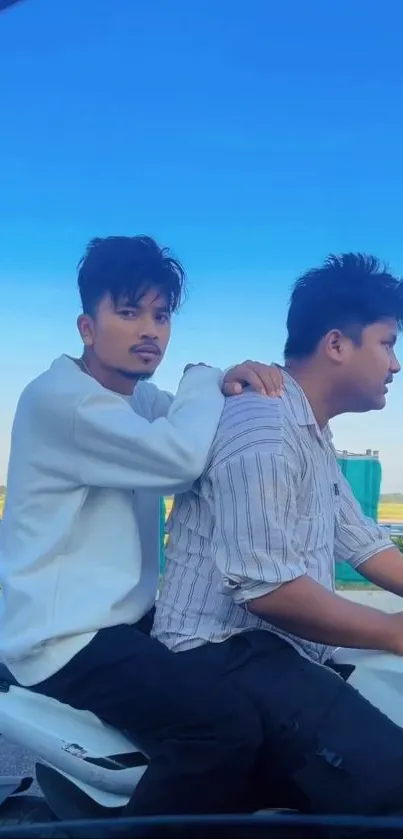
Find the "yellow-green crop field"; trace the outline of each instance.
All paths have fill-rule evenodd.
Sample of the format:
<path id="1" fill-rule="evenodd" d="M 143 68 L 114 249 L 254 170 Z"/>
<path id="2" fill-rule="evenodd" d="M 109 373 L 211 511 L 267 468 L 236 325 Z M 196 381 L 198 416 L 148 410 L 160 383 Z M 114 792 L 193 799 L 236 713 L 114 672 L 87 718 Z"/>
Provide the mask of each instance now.
<path id="1" fill-rule="evenodd" d="M 403 523 L 403 503 L 398 503 L 380 502 L 378 511 L 379 521 Z M 167 517 L 171 510 L 173 501 L 172 497 L 165 498 L 166 511 Z M 0 519 L 2 514 L 4 498 L 0 495 Z"/>
<path id="2" fill-rule="evenodd" d="M 171 496 L 165 498 L 165 503 L 166 517 L 167 515 L 167 518 L 171 511 L 173 503 L 173 497 Z"/>
<path id="3" fill-rule="evenodd" d="M 390 522 L 403 523 L 403 503 L 383 502 L 381 500 L 378 510 L 378 516 L 380 521 Z M 165 499 L 166 511 L 167 516 L 168 516 L 172 508 L 173 499 L 170 497 Z"/>
<path id="4" fill-rule="evenodd" d="M 378 511 L 378 515 L 379 521 L 403 523 L 403 503 L 385 502 L 381 501 L 379 505 Z"/>

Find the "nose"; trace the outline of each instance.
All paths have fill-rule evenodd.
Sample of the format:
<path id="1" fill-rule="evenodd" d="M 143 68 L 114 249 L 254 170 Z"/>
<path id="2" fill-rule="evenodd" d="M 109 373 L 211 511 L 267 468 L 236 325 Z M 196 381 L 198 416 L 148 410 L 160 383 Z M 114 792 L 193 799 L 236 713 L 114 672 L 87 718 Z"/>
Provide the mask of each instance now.
<path id="1" fill-rule="evenodd" d="M 141 319 L 140 323 L 138 323 L 138 332 L 140 340 L 148 340 L 146 339 L 155 340 L 158 338 L 158 331 L 157 324 L 154 317 L 150 315 L 143 315 Z"/>
<path id="2" fill-rule="evenodd" d="M 390 372 L 394 375 L 400 372 L 401 368 L 401 365 L 395 353 L 394 352 L 390 367 Z"/>

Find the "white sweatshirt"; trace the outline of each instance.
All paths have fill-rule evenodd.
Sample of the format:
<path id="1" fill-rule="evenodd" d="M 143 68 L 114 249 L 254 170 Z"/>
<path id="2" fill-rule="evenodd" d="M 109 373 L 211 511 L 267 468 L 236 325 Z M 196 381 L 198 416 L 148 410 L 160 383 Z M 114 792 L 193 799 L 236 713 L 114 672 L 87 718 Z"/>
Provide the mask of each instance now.
<path id="1" fill-rule="evenodd" d="M 114 625 L 135 623 L 153 606 L 158 582 L 159 537 L 156 525 L 159 495 L 186 490 L 203 471 L 225 400 L 220 391 L 222 372 L 212 368 L 196 367 L 185 374 L 170 408 L 168 395 L 160 393 L 153 384 L 139 383 L 132 404 L 143 416 L 136 414 L 127 399 L 106 389 L 80 369 L 72 359 L 64 355 L 25 389 L 19 401 L 13 427 L 6 502 L 0 532 L 0 658 L 22 685 L 34 685 L 53 675 L 93 638 L 99 629 Z M 144 416 L 154 417 L 168 410 L 167 416 L 149 422 Z M 151 493 L 155 506 L 149 503 Z"/>

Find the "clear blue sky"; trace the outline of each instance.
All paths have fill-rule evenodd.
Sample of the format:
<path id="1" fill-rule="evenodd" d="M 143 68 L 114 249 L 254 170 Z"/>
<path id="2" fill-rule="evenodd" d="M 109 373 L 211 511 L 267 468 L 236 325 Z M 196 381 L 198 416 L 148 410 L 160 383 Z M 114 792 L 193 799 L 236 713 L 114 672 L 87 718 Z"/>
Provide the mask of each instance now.
<path id="1" fill-rule="evenodd" d="M 191 275 L 189 300 L 174 326 L 173 342 L 156 381 L 174 390 L 185 362 L 202 360 L 224 366 L 250 356 L 262 360 L 281 359 L 289 285 L 298 272 L 318 262 L 330 251 L 367 249 L 388 260 L 394 269 L 403 273 L 402 211 L 403 179 L 403 68 L 401 45 L 403 9 L 399 0 L 285 0 L 281 3 L 258 0 L 26 0 L 0 16 L 0 230 L 1 337 L 0 482 L 4 477 L 12 415 L 20 389 L 61 352 L 77 353 L 75 266 L 87 241 L 95 235 L 147 232 L 173 248 Z M 345 417 L 334 424 L 337 446 L 361 451 L 368 447 L 381 449 L 386 489 L 403 489 L 401 416 L 403 408 L 403 376 L 394 386 L 385 412 L 364 417 Z"/>

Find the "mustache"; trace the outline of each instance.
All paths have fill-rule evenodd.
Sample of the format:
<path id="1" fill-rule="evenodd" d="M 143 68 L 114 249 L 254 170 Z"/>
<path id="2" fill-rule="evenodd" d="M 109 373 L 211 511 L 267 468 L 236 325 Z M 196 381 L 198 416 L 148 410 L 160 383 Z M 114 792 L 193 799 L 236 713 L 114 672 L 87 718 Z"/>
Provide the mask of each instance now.
<path id="1" fill-rule="evenodd" d="M 130 353 L 134 353 L 144 351 L 151 352 L 158 356 L 161 356 L 161 351 L 157 344 L 151 341 L 147 341 L 149 342 L 144 342 L 140 344 L 134 345 L 130 348 Z"/>

